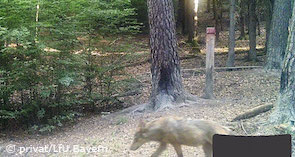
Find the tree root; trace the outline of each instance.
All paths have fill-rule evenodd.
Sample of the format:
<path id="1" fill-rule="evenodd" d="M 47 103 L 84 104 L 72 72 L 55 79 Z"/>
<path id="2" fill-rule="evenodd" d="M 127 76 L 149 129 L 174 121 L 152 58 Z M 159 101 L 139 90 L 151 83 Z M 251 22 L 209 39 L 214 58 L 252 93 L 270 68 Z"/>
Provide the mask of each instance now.
<path id="1" fill-rule="evenodd" d="M 211 104 L 215 102 L 216 102 L 216 100 L 212 100 L 204 99 L 194 95 L 187 92 L 183 95 L 185 95 L 182 101 L 174 101 L 172 97 L 168 95 L 164 94 L 159 94 L 156 99 L 157 104 L 154 106 L 153 107 L 151 101 L 148 102 L 143 104 L 137 105 L 133 107 L 130 107 L 130 109 L 124 109 L 126 110 L 125 113 L 127 112 L 133 115 L 136 114 L 141 114 L 147 112 L 160 112 L 165 110 L 174 109 L 178 108 L 187 107 L 191 105 L 202 105 Z"/>

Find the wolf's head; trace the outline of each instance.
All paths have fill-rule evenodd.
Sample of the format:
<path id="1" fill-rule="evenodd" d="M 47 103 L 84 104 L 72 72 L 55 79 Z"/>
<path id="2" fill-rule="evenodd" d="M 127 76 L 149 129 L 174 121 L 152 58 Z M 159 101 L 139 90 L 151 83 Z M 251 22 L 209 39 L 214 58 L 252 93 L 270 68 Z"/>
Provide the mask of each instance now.
<path id="1" fill-rule="evenodd" d="M 139 123 L 139 125 L 136 132 L 134 136 L 134 139 L 132 144 L 130 148 L 130 150 L 136 150 L 145 143 L 149 141 L 147 137 L 146 131 L 147 132 L 145 121 L 144 123 L 142 120 Z"/>

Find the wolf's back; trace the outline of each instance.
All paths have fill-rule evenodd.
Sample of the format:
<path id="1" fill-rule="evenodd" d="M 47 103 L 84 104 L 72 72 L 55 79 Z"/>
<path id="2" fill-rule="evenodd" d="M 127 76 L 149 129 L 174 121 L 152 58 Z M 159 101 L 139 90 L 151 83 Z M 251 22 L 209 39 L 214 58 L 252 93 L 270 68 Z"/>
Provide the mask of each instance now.
<path id="1" fill-rule="evenodd" d="M 209 141 L 213 141 L 212 140 L 214 134 L 218 134 L 227 135 L 232 134 L 232 131 L 226 127 L 223 126 L 215 122 L 210 121 L 206 120 L 192 120 L 194 121 L 194 125 L 201 130 L 207 135 Z"/>

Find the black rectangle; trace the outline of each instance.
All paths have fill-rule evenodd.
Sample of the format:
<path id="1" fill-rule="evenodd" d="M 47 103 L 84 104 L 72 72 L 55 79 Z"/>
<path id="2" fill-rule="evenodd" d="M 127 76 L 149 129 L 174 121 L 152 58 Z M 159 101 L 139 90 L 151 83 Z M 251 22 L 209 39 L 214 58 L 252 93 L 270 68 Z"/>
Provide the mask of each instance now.
<path id="1" fill-rule="evenodd" d="M 241 136 L 221 135 L 214 135 L 213 138 L 213 157 L 291 157 L 291 135 L 287 135 L 265 136 Z"/>

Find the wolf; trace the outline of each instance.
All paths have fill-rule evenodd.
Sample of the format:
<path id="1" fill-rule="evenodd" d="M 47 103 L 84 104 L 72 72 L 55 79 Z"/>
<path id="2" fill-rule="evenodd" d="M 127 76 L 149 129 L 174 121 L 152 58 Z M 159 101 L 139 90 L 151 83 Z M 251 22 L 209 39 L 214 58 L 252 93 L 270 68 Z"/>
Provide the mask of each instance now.
<path id="1" fill-rule="evenodd" d="M 136 150 L 144 144 L 150 141 L 156 141 L 160 143 L 160 144 L 156 151 L 152 155 L 152 157 L 157 157 L 167 148 L 167 144 L 171 144 L 174 148 L 178 156 L 179 157 L 183 157 L 182 148 L 181 150 L 181 145 L 191 146 L 195 147 L 202 146 L 206 157 L 212 157 L 213 153 L 212 149 L 213 135 L 218 134 L 228 135 L 232 133 L 231 130 L 217 123 L 211 121 L 205 120 L 198 120 L 186 119 L 178 117 L 163 117 L 156 120 L 146 123 L 141 120 L 135 133 L 133 142 L 129 150 Z"/>

